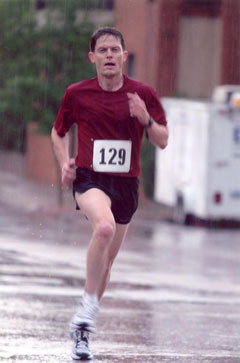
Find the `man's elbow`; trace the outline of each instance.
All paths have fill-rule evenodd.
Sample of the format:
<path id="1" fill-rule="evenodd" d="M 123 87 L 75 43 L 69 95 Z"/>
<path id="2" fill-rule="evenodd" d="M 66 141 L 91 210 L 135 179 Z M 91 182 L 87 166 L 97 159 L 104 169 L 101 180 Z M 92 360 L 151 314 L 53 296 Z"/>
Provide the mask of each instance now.
<path id="1" fill-rule="evenodd" d="M 51 138 L 52 142 L 55 136 L 56 131 L 54 127 L 53 127 L 51 131 Z"/>
<path id="2" fill-rule="evenodd" d="M 161 149 L 165 149 L 167 147 L 168 143 L 168 139 L 169 135 L 167 127 L 165 130 L 165 135 L 162 137 L 160 142 L 159 145 Z"/>
<path id="3" fill-rule="evenodd" d="M 57 140 L 59 136 L 54 126 L 53 127 L 51 133 L 51 138 L 53 144 L 56 140 Z"/>
<path id="4" fill-rule="evenodd" d="M 161 149 L 165 149 L 167 147 L 168 143 L 168 139 L 167 139 L 163 141 L 161 141 L 160 145 L 159 145 Z"/>

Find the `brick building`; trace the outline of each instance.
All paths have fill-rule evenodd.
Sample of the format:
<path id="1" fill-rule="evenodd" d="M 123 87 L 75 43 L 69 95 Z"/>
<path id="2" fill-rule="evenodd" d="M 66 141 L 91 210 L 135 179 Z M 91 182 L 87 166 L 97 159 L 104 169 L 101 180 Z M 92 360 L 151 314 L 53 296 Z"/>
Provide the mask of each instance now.
<path id="1" fill-rule="evenodd" d="M 240 0 L 115 0 L 115 9 L 116 27 L 120 29 L 124 35 L 130 55 L 126 69 L 128 74 L 151 85 L 156 88 L 161 96 L 182 95 L 189 97 L 210 97 L 214 87 L 220 84 L 240 84 Z"/>

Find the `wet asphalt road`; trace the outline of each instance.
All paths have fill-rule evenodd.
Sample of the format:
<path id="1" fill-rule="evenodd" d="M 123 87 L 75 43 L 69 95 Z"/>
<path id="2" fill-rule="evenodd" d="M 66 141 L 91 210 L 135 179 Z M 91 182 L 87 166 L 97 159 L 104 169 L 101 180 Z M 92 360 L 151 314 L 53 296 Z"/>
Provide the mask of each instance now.
<path id="1" fill-rule="evenodd" d="M 146 362 L 217 363 L 240 363 L 240 243 L 239 230 L 209 230 L 202 228 L 183 228 L 163 221 L 147 220 L 140 216 L 134 220 L 122 250 L 114 266 L 111 282 L 101 305 L 101 313 L 98 320 L 98 332 L 92 337 L 91 345 L 94 355 L 93 363 L 127 362 L 136 363 Z M 90 231 L 86 220 L 78 214 L 68 213 L 49 215 L 42 213 L 21 213 L 21 208 L 9 209 L 0 204 L 0 335 L 0 362 L 46 362 L 50 363 L 71 362 L 70 354 L 71 344 L 68 334 L 68 323 L 77 306 L 83 287 L 85 271 L 85 253 Z"/>

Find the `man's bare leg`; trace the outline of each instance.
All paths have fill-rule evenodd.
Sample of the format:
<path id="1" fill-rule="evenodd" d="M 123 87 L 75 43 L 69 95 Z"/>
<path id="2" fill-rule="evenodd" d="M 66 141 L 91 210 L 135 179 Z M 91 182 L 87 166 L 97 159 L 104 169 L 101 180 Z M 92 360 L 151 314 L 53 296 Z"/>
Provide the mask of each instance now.
<path id="1" fill-rule="evenodd" d="M 80 307 L 77 312 L 73 317 L 70 324 L 70 331 L 73 335 L 77 331 L 84 331 L 95 332 L 95 322 L 98 311 L 99 301 L 99 292 L 102 288 L 102 284 L 105 279 L 108 263 L 109 249 L 115 234 L 115 221 L 111 211 L 111 200 L 104 192 L 96 188 L 93 188 L 81 194 L 76 192 L 75 196 L 78 204 L 83 214 L 86 215 L 93 229 L 92 237 L 89 244 L 87 255 L 86 278 L 86 282 L 83 296 Z"/>
<path id="2" fill-rule="evenodd" d="M 88 218 L 93 230 L 92 237 L 90 241 L 87 253 L 86 279 L 85 290 L 89 295 L 97 295 L 98 297 L 106 276 L 106 272 L 108 268 L 111 245 L 114 239 L 116 230 L 116 225 L 111 210 L 111 202 L 109 197 L 99 189 L 93 188 L 82 194 L 76 193 L 76 199 L 81 210 Z"/>
<path id="3" fill-rule="evenodd" d="M 101 299 L 103 295 L 108 283 L 110 279 L 111 269 L 113 263 L 122 245 L 128 230 L 129 224 L 116 224 L 116 230 L 115 235 L 111 243 L 108 253 L 107 268 L 105 271 L 105 275 L 102 280 L 102 285 L 98 292 L 98 296 L 99 300 Z"/>
<path id="4" fill-rule="evenodd" d="M 91 332 L 95 331 L 95 322 L 98 311 L 99 302 L 104 292 L 110 277 L 111 266 L 120 248 L 128 229 L 128 225 L 116 224 L 111 211 L 111 200 L 104 192 L 96 188 L 93 188 L 82 194 L 76 193 L 75 197 L 81 210 L 87 217 L 92 226 L 93 231 L 87 254 L 87 265 L 85 289 L 80 308 L 73 318 L 70 325 L 70 331 L 74 333 L 77 330 L 85 330 Z"/>

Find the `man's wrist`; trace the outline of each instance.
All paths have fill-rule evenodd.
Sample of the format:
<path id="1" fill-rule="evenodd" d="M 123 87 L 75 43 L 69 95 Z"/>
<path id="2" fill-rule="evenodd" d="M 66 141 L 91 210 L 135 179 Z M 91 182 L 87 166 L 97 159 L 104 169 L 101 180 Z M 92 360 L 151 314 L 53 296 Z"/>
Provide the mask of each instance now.
<path id="1" fill-rule="evenodd" d="M 64 169 L 65 170 L 67 166 L 68 168 L 69 163 L 69 159 L 65 160 L 62 162 L 62 168 L 61 166 L 62 173 Z"/>
<path id="2" fill-rule="evenodd" d="M 144 127 L 147 129 L 151 128 L 154 122 L 154 120 L 150 115 L 148 121 L 148 122 L 146 126 Z"/>

